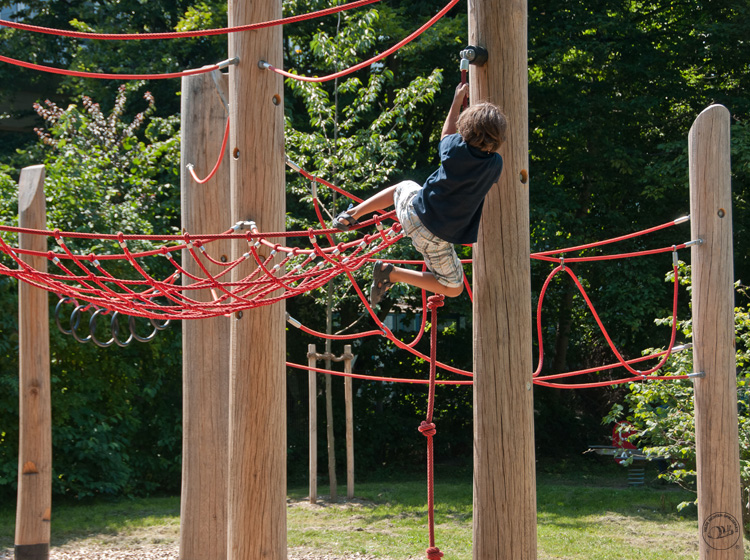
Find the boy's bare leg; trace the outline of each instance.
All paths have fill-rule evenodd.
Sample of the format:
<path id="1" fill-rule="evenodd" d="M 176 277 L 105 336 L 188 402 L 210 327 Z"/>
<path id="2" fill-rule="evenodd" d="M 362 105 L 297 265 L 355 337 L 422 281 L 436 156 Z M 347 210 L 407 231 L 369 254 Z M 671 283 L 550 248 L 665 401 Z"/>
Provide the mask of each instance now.
<path id="1" fill-rule="evenodd" d="M 440 283 L 432 273 L 402 268 L 394 267 L 389 276 L 391 282 L 401 282 L 415 286 L 437 294 L 442 294 L 448 297 L 457 297 L 463 292 L 463 285 L 456 287 L 448 287 Z"/>
<path id="2" fill-rule="evenodd" d="M 358 219 L 376 211 L 388 208 L 394 204 L 394 195 L 396 186 L 394 185 L 379 192 L 346 212 L 355 219 Z"/>

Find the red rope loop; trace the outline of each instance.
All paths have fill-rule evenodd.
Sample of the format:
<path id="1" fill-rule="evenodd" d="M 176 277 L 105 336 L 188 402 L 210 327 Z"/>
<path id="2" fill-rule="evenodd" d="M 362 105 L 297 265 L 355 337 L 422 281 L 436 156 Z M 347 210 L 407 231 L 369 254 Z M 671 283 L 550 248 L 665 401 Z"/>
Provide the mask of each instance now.
<path id="1" fill-rule="evenodd" d="M 444 555 L 438 547 L 430 547 L 426 549 L 426 556 L 428 560 L 440 560 Z"/>
<path id="2" fill-rule="evenodd" d="M 428 297 L 428 309 L 434 310 L 440 307 L 444 306 L 444 302 L 445 296 L 442 294 L 436 294 Z"/>
<path id="3" fill-rule="evenodd" d="M 422 421 L 418 429 L 421 433 L 427 437 L 431 437 L 435 436 L 436 432 L 436 426 L 433 422 Z"/>

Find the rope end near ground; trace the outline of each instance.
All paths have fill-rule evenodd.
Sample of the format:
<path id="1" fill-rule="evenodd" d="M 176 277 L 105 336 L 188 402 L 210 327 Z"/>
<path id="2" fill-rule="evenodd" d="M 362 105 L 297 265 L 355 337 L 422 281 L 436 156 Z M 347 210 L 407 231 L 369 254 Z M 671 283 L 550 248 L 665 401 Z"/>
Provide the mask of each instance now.
<path id="1" fill-rule="evenodd" d="M 426 556 L 428 560 L 439 560 L 445 555 L 436 547 L 429 547 L 426 551 Z"/>

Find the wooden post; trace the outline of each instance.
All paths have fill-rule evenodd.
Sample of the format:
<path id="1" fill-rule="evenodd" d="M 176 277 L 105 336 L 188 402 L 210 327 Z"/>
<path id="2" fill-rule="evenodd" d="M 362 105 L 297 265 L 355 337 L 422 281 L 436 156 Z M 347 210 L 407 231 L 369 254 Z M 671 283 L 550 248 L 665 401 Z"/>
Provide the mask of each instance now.
<path id="1" fill-rule="evenodd" d="M 347 499 L 354 499 L 354 439 L 353 416 L 353 411 L 352 378 L 346 375 L 345 380 L 345 406 L 346 428 L 346 446 L 347 468 Z M 352 373 L 352 364 L 353 358 L 351 345 L 344 345 L 344 359 L 345 373 Z"/>
<path id="2" fill-rule="evenodd" d="M 285 307 L 283 302 L 236 313 L 231 320 L 229 455 L 229 480 L 228 539 L 230 560 L 277 560 L 287 558 L 286 533 L 286 432 Z M 278 67 L 283 67 L 281 26 L 248 32 L 229 34 L 229 57 L 239 57 L 239 65 L 230 67 L 229 80 L 231 125 L 230 162 L 233 222 L 254 220 L 261 232 L 283 231 L 285 227 L 285 204 L 283 82 L 281 76 L 259 67 L 259 61 L 264 60 Z M 228 21 L 230 27 L 278 19 L 282 16 L 281 0 L 229 0 Z M 256 268 L 255 262 L 235 268 L 232 279 L 239 280 Z M 247 241 L 240 240 L 233 243 L 233 257 L 238 258 L 248 250 Z M 264 258 L 271 253 L 264 247 L 259 250 Z"/>
<path id="3" fill-rule="evenodd" d="M 227 487 L 230 320 L 227 316 L 183 322 L 183 432 L 180 558 L 184 560 L 200 560 L 208 558 L 223 560 L 227 559 Z M 204 178 L 215 165 L 221 149 L 227 114 L 216 87 L 228 87 L 228 76 L 217 72 L 218 85 L 208 73 L 182 78 L 182 111 L 181 184 L 182 226 L 189 234 L 225 232 L 232 224 L 229 185 L 229 158 L 227 153 L 215 176 L 204 184 L 195 183 L 186 167 L 188 163 L 193 164 L 199 177 Z M 207 252 L 216 260 L 227 261 L 231 252 L 230 241 L 214 241 L 207 246 Z M 205 275 L 188 251 L 183 250 L 182 264 L 186 271 L 201 278 Z M 210 301 L 212 294 L 206 290 L 187 292 L 192 299 Z M 203 258 L 203 265 L 213 274 L 218 274 L 222 268 Z M 185 275 L 182 282 L 186 286 L 194 282 Z"/>
<path id="4" fill-rule="evenodd" d="M 47 560 L 49 556 L 51 504 L 52 461 L 51 410 L 48 295 L 46 291 L 19 281 L 19 464 L 15 542 L 15 560 Z M 19 181 L 19 227 L 46 230 L 46 205 L 44 191 L 45 168 L 42 164 L 22 169 Z M 47 252 L 46 236 L 20 233 L 19 249 Z M 47 271 L 47 258 L 21 255 L 22 260 L 41 272 Z"/>
<path id="5" fill-rule="evenodd" d="M 730 113 L 722 105 L 713 105 L 699 115 L 689 132 L 690 209 L 692 239 L 702 239 L 703 243 L 691 248 L 692 266 L 693 347 L 695 372 L 703 372 L 705 377 L 695 379 L 695 412 L 700 560 L 741 560 L 744 556 L 739 461 L 734 314 L 732 210 L 730 160 Z"/>
<path id="6" fill-rule="evenodd" d="M 533 410 L 529 211 L 527 175 L 528 163 L 527 0 L 469 0 L 469 44 L 488 49 L 489 61 L 482 67 L 473 66 L 470 75 L 470 102 L 489 101 L 499 106 L 507 116 L 509 125 L 507 140 L 501 149 L 505 167 L 498 183 L 490 192 L 485 203 L 478 241 L 474 251 L 474 391 L 474 539 L 473 558 L 484 560 L 508 559 L 519 560 L 536 559 L 536 500 Z"/>
<path id="7" fill-rule="evenodd" d="M 317 376 L 316 372 L 311 369 L 308 373 L 309 431 L 309 500 L 311 504 L 316 503 L 317 499 Z M 315 368 L 317 364 L 317 352 L 315 344 L 308 344 L 308 367 Z"/>
<path id="8" fill-rule="evenodd" d="M 329 484 L 330 502 L 337 502 L 337 486 L 336 467 L 335 450 L 334 429 L 333 414 L 332 375 L 325 373 L 325 380 L 326 408 L 326 432 Z M 327 350 L 325 354 L 326 366 L 330 371 L 331 358 L 330 345 L 327 345 Z"/>

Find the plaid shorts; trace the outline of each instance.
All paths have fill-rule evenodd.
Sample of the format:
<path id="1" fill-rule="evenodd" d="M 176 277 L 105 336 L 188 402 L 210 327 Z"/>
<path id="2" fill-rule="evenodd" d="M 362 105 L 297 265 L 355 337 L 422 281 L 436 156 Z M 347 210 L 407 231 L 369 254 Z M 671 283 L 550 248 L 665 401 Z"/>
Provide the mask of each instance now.
<path id="1" fill-rule="evenodd" d="M 434 235 L 424 226 L 414 210 L 413 201 L 415 196 L 422 187 L 414 181 L 404 181 L 396 185 L 394 200 L 397 217 L 403 228 L 404 234 L 410 238 L 414 246 L 423 256 L 428 269 L 432 272 L 440 283 L 450 288 L 460 287 L 463 283 L 464 275 L 463 267 L 452 243 L 446 241 Z"/>

